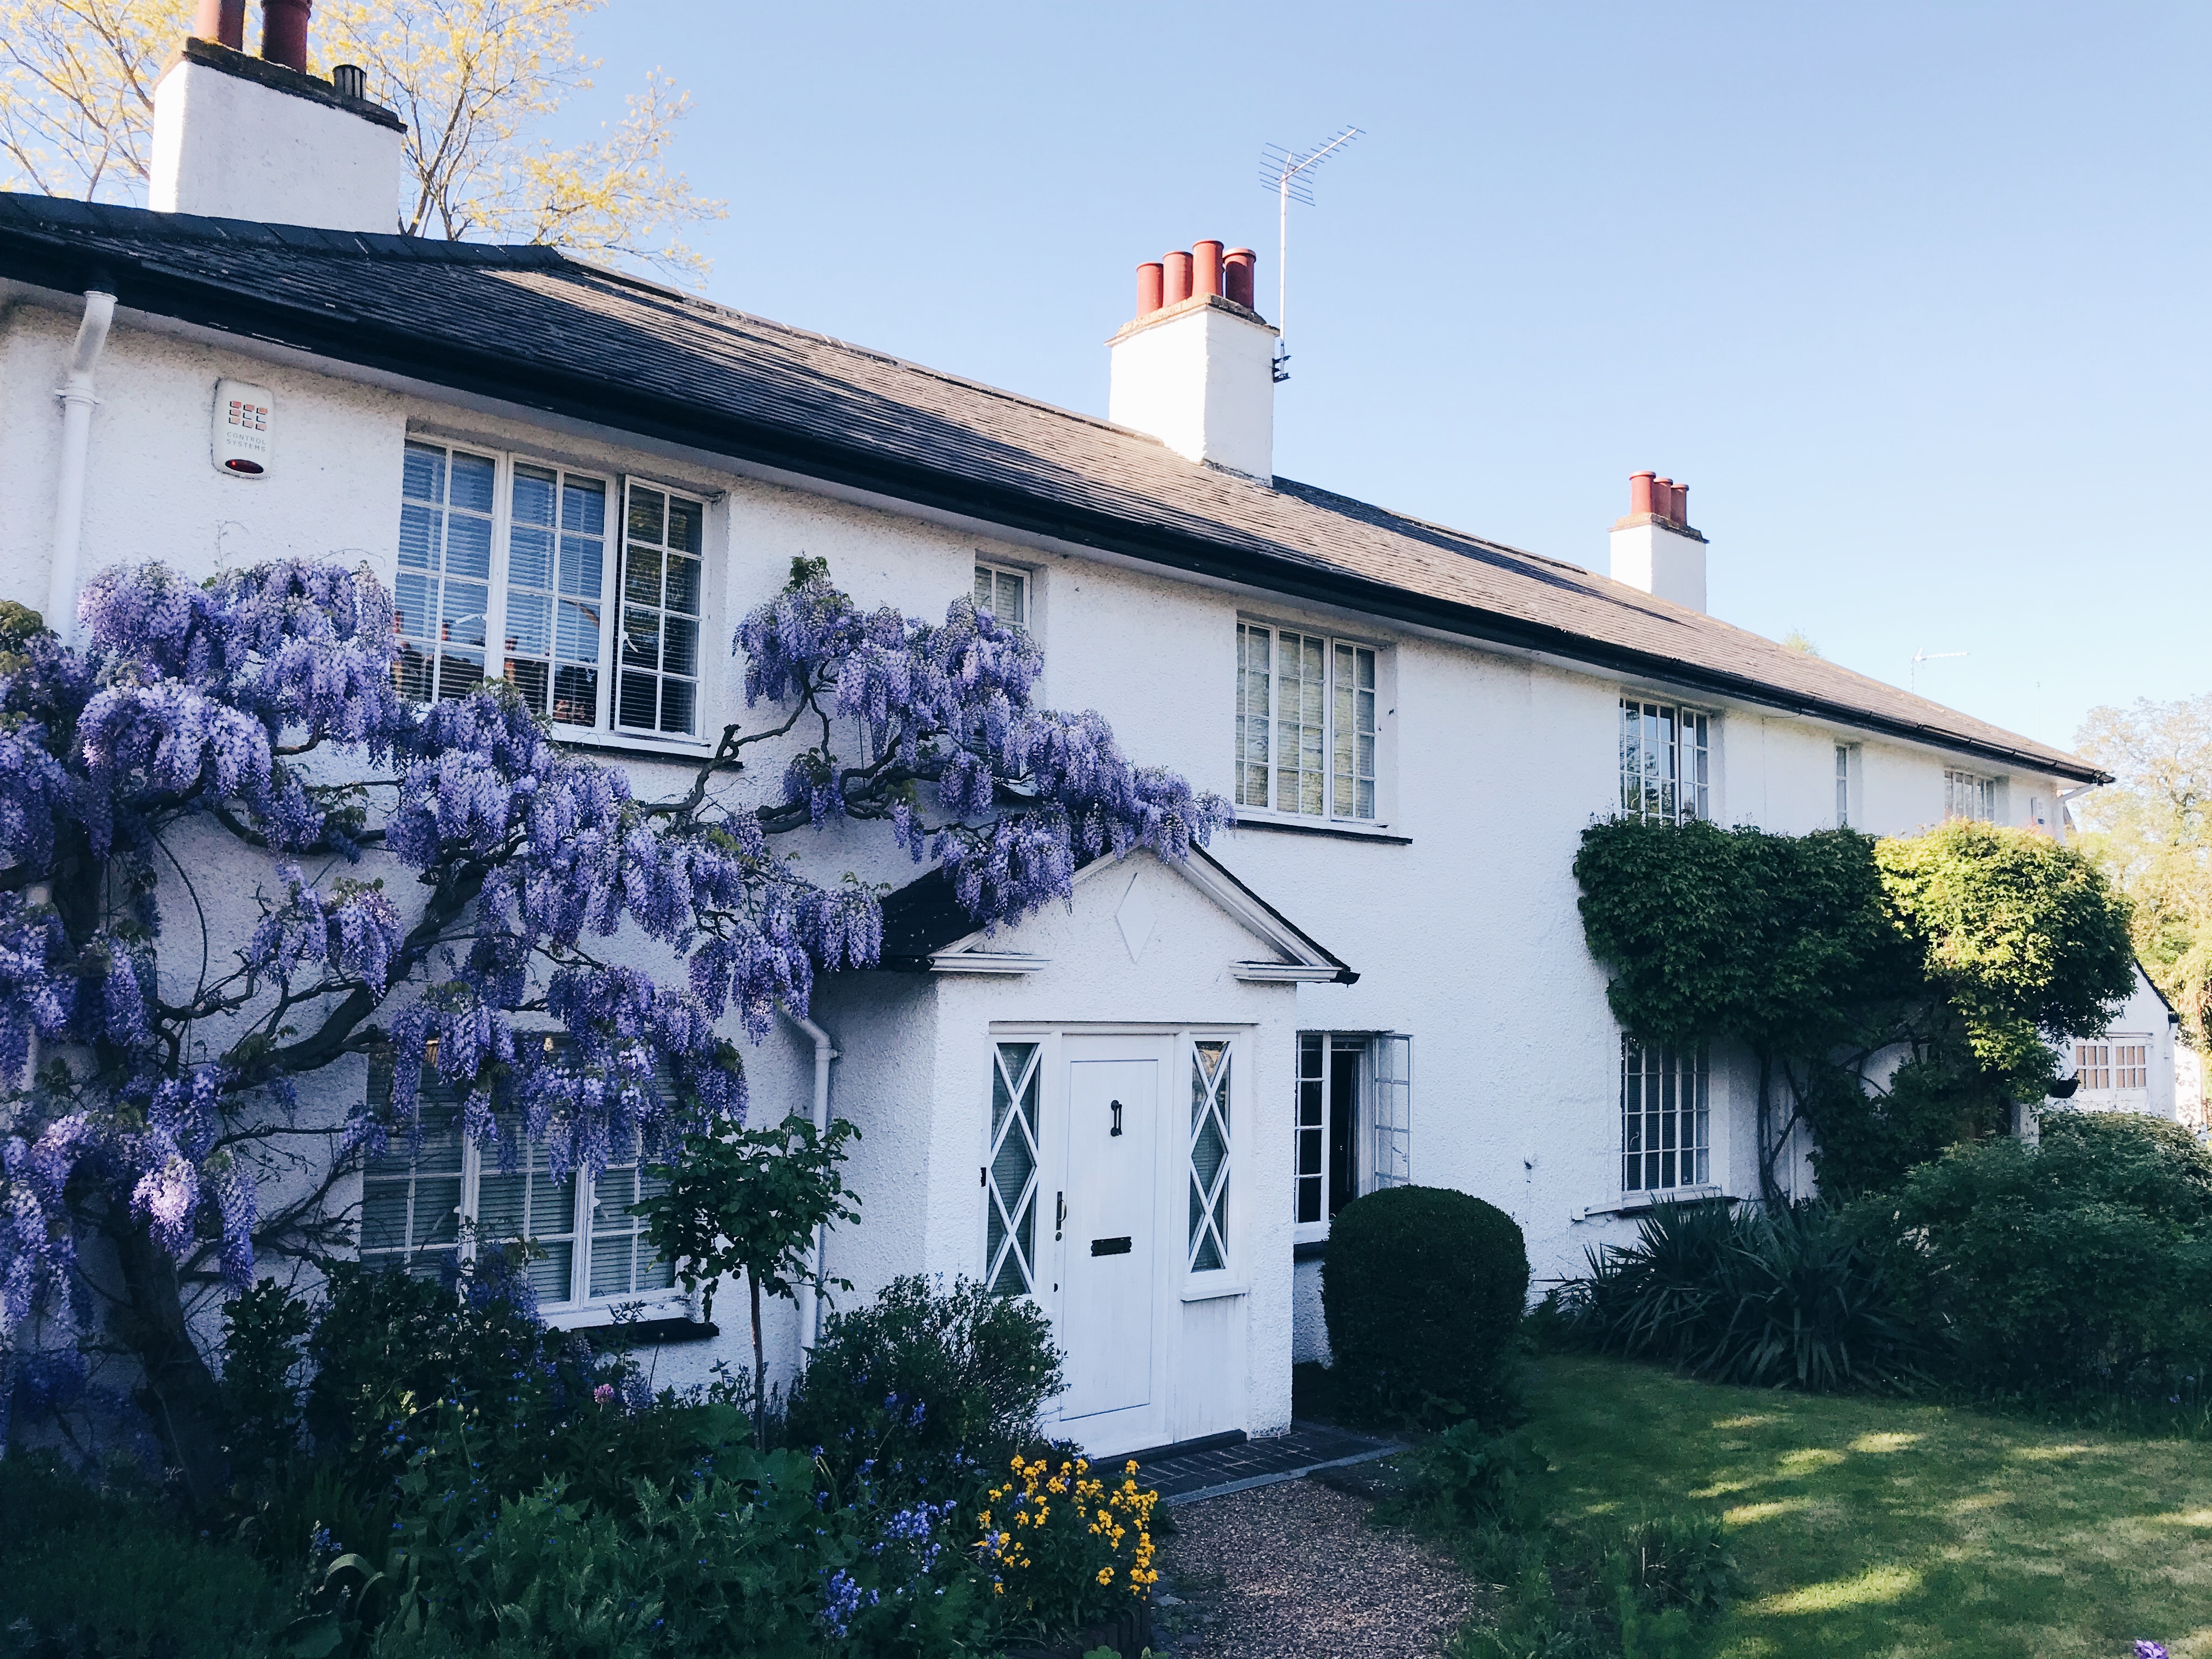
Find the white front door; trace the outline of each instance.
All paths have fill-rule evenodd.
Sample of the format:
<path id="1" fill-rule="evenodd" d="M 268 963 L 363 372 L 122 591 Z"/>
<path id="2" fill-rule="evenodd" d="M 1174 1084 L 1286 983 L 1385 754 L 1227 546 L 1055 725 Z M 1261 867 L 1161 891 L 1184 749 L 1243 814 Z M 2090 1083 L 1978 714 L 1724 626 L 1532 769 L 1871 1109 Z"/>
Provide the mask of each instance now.
<path id="1" fill-rule="evenodd" d="M 1070 1042 L 1060 1142 L 1065 1159 L 1060 1190 L 1065 1209 L 1056 1230 L 1060 1259 L 1058 1326 L 1068 1389 L 1058 1402 L 1061 1419 L 1070 1422 L 1111 1413 L 1139 1413 L 1153 1403 L 1155 1323 L 1160 1298 L 1158 1269 L 1160 1060 L 1152 1057 L 1092 1057 L 1079 1042 Z"/>

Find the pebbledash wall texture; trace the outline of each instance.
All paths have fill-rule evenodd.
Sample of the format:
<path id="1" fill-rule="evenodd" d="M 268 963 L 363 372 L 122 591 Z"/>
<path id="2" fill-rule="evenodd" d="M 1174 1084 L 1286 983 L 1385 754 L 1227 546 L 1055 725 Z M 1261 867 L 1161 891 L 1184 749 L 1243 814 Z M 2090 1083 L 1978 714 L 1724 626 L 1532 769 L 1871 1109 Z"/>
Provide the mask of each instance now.
<path id="1" fill-rule="evenodd" d="M 64 448 L 54 404 L 90 288 L 119 300 L 94 378 L 78 569 L 157 558 L 197 577 L 289 553 L 362 558 L 397 588 L 403 478 L 410 442 L 686 494 L 703 506 L 698 734 L 771 716 L 744 706 L 731 629 L 809 556 L 861 603 L 935 617 L 988 574 L 1044 648 L 1043 704 L 1103 713 L 1128 754 L 1243 802 L 1201 881 L 1144 858 L 1084 873 L 1073 901 L 981 939 L 924 930 L 896 967 L 823 981 L 813 1016 L 836 1046 L 830 1106 L 863 1128 L 852 1168 L 865 1218 L 829 1241 L 827 1267 L 864 1298 L 899 1273 L 981 1275 L 1001 1265 L 988 1218 L 1005 1128 L 996 1067 L 1036 1050 L 1036 1242 L 1024 1273 L 1080 1369 L 1061 1431 L 1103 1452 L 1289 1423 L 1291 1361 L 1326 1354 L 1315 1255 L 1332 1203 L 1395 1178 L 1466 1189 L 1520 1221 L 1540 1279 L 1571 1272 L 1653 1194 L 1755 1192 L 1749 1068 L 1723 1051 L 1703 1065 L 1705 1159 L 1626 1175 L 1622 1042 L 1580 927 L 1570 865 L 1584 827 L 1624 808 L 1624 751 L 1684 781 L 1663 809 L 1795 833 L 1837 824 L 1905 834 L 1960 811 L 2063 834 L 2062 792 L 2098 775 L 2078 760 L 1722 625 L 1652 586 L 1702 601 L 1706 547 L 1662 481 L 1639 477 L 1612 576 L 1407 520 L 1268 476 L 1271 329 L 1251 308 L 1250 256 L 1218 248 L 1140 276 L 1140 315 L 1114 346 L 1115 428 L 538 255 L 474 264 L 377 235 L 272 236 L 257 226 L 8 198 L 0 210 L 0 597 L 46 608 Z M 1199 1265 L 1188 1191 L 1204 1109 L 1191 1066 L 1217 1042 L 1229 1056 L 1223 1261 Z M 756 1119 L 810 1108 L 816 1045 L 788 1021 L 746 1053 Z M 258 477 L 219 471 L 210 437 L 222 381 L 268 389 L 270 455 Z M 879 830 L 836 829 L 788 839 L 811 867 L 899 887 L 918 872 Z M 650 798 L 683 788 L 703 743 L 600 733 L 590 739 Z M 690 1382 L 743 1346 L 737 1332 L 657 1352 L 658 1380 Z M 1092 1082 L 1146 1115 L 1139 1139 L 1088 1141 Z M 1047 1237 L 1067 1200 L 1139 1218 L 1091 1239 Z M 1098 1245 L 1143 1263 L 1139 1289 L 1093 1290 Z M 799 1315 L 777 1306 L 770 1349 L 786 1381 L 802 1358 Z M 2172 1112 L 2172 1037 L 2151 1031 L 2152 1098 Z M 550 326 L 575 332 L 561 372 L 528 361 Z M 725 787 L 773 793 L 785 757 L 772 755 Z M 223 928 L 250 925 L 253 872 L 236 873 Z M 266 74 L 221 83 L 248 100 L 294 95 Z M 366 1081 L 346 1071 L 319 1080 L 334 1112 Z M 1149 1135 L 1142 1180 L 1108 1166 Z M 225 76 L 222 49 L 200 46 L 191 71 Z M 641 389 L 629 364 L 649 359 L 665 386 Z"/>

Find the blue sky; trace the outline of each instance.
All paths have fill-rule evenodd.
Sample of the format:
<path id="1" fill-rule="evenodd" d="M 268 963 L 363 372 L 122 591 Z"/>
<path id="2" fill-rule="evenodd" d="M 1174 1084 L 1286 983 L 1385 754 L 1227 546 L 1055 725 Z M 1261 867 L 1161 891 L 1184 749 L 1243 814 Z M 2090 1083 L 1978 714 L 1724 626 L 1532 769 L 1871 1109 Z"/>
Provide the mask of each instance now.
<path id="1" fill-rule="evenodd" d="M 1133 310 L 1134 265 L 1209 234 L 1260 248 L 1262 309 L 1275 294 L 1275 205 L 1255 176 L 1263 143 L 1304 145 L 1349 122 L 1368 134 L 1320 176 L 1317 206 L 1291 210 L 1291 379 L 1278 397 L 1277 471 L 1601 569 L 1630 471 L 1649 465 L 1690 484 L 1693 520 L 1710 537 L 1711 609 L 1772 636 L 1797 627 L 1839 663 L 1904 684 L 1916 650 L 1971 653 L 1922 665 L 1921 690 L 2037 738 L 2064 743 L 2093 704 L 2197 694 L 2212 530 L 2207 301 L 2212 7 L 2200 5 L 1606 5 L 761 6 L 621 0 L 583 31 L 605 67 L 579 114 L 610 114 L 648 68 L 666 68 L 696 94 L 679 160 L 731 212 L 700 234 L 716 300 L 1085 411 L 1105 411 L 1108 336 Z"/>

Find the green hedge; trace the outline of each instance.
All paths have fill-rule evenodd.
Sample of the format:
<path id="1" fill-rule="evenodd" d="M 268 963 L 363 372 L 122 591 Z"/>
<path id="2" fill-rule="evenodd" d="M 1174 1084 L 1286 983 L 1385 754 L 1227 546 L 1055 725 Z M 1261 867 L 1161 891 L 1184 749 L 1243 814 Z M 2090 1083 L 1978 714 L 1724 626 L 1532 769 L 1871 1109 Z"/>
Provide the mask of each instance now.
<path id="1" fill-rule="evenodd" d="M 1334 1218 L 1323 1264 L 1323 1299 L 1339 1395 L 1354 1408 L 1382 1419 L 1431 1424 L 1467 1418 L 1496 1419 L 1509 1412 L 1512 1396 L 1509 1360 L 1526 1301 L 1530 1272 L 1521 1229 L 1504 1212 L 1468 1194 L 1444 1188 L 1404 1187 L 1383 1189 L 1356 1200 Z"/>

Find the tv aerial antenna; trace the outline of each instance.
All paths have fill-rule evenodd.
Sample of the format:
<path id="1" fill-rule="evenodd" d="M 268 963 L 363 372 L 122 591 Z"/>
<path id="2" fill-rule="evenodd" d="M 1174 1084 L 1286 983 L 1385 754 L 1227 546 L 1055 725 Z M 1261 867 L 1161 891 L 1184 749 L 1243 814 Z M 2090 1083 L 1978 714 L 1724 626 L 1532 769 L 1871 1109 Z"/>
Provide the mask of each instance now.
<path id="1" fill-rule="evenodd" d="M 1275 324 L 1279 335 L 1273 367 L 1273 379 L 1279 383 L 1288 379 L 1286 344 L 1288 210 L 1292 202 L 1313 206 L 1312 178 L 1318 167 L 1362 135 L 1361 130 L 1349 125 L 1314 146 L 1297 152 L 1273 143 L 1263 148 L 1261 173 L 1261 182 L 1279 197 L 1279 297 Z"/>
<path id="2" fill-rule="evenodd" d="M 1917 678 L 1918 667 L 1923 662 L 1968 657 L 1972 653 L 1966 651 L 1929 653 L 1923 647 L 1916 653 L 1911 660 L 1911 677 L 1909 689 L 1917 696 Z"/>

